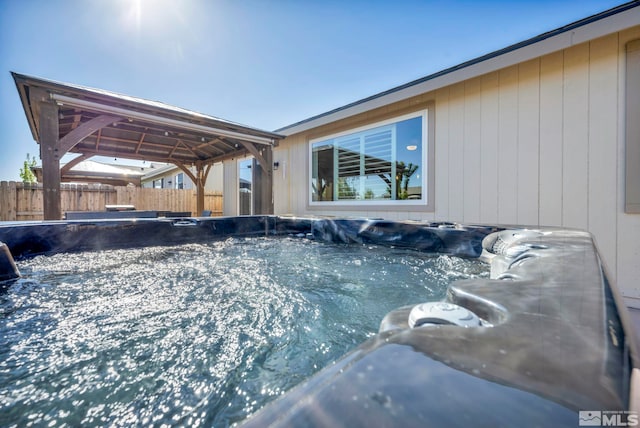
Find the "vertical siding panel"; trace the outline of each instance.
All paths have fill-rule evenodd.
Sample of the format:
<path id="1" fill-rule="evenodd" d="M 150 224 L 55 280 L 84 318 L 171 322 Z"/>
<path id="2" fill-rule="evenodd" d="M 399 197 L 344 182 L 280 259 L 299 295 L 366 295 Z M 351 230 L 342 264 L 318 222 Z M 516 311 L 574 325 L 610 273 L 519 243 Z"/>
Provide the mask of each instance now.
<path id="1" fill-rule="evenodd" d="M 563 153 L 563 226 L 579 228 L 586 230 L 588 225 L 588 126 L 589 58 L 589 43 L 584 43 L 565 50 L 565 59 L 564 90 L 563 111 L 564 123 L 563 136 L 564 142 Z"/>
<path id="2" fill-rule="evenodd" d="M 295 175 L 296 179 L 292 179 L 291 196 L 292 194 L 292 205 L 297 212 L 306 212 L 307 202 L 309 197 L 308 190 L 309 181 L 308 148 L 308 144 L 306 140 L 298 137 L 297 144 L 292 147 L 292 152 L 291 156 L 292 162 L 291 172 L 296 171 Z"/>
<path id="3" fill-rule="evenodd" d="M 616 219 L 617 215 L 615 190 L 617 181 L 617 101 L 618 74 L 617 63 L 618 38 L 615 34 L 608 37 L 597 39 L 590 43 L 589 102 L 589 187 L 588 209 L 589 231 L 595 236 L 600 252 L 609 267 L 615 262 L 616 243 Z M 613 279 L 615 281 L 615 272 L 611 272 Z"/>
<path id="4" fill-rule="evenodd" d="M 482 81 L 481 108 L 481 143 L 480 164 L 481 168 L 480 177 L 480 223 L 496 223 L 498 219 L 498 142 L 499 88 L 499 74 L 496 72 L 483 76 Z"/>
<path id="5" fill-rule="evenodd" d="M 539 58 L 519 65 L 518 87 L 518 187 L 517 220 L 519 224 L 530 225 L 535 225 L 539 224 L 538 211 L 539 183 L 538 177 L 539 155 L 539 104 L 540 100 L 539 89 Z"/>
<path id="6" fill-rule="evenodd" d="M 480 185 L 481 167 L 481 82 L 480 77 L 466 82 L 465 87 L 464 118 L 463 151 L 463 182 L 464 188 L 463 192 L 464 196 L 463 207 L 463 221 L 466 223 L 478 223 L 480 220 L 480 197 L 481 189 Z"/>
<path id="7" fill-rule="evenodd" d="M 464 159 L 464 147 L 463 143 L 464 133 L 464 84 L 458 84 L 451 87 L 450 91 L 449 106 L 449 160 L 448 167 L 449 189 L 449 221 L 463 221 L 464 197 L 463 169 Z"/>
<path id="8" fill-rule="evenodd" d="M 300 170 L 304 167 L 297 163 L 298 161 L 295 154 L 298 149 L 300 138 L 298 137 L 290 137 L 287 141 L 287 152 L 288 164 L 286 167 L 286 172 L 288 179 L 285 188 L 281 189 L 282 192 L 286 193 L 287 203 L 289 211 L 298 215 L 308 213 L 306 209 L 301 211 L 296 202 L 295 187 L 297 182 L 304 179 L 305 181 L 309 178 L 303 175 L 307 172 Z"/>
<path id="9" fill-rule="evenodd" d="M 292 213 L 290 203 L 290 177 L 291 173 L 290 166 L 290 144 L 281 143 L 279 147 L 275 149 L 273 154 L 274 162 L 279 162 L 279 168 L 273 172 L 274 210 L 274 214 L 281 214 Z"/>
<path id="10" fill-rule="evenodd" d="M 449 221 L 449 178 L 448 174 L 449 154 L 449 87 L 436 91 L 436 100 L 435 107 L 436 111 L 435 122 L 435 142 L 428 142 L 435 145 L 435 216 L 437 220 L 444 221 Z"/>
<path id="11" fill-rule="evenodd" d="M 237 215 L 238 211 L 237 202 L 238 182 L 237 167 L 237 163 L 235 159 L 224 161 L 223 166 L 224 183 L 223 200 L 223 215 L 228 216 Z"/>
<path id="12" fill-rule="evenodd" d="M 498 222 L 504 224 L 515 224 L 517 220 L 517 168 L 518 138 L 517 121 L 518 115 L 517 111 L 518 103 L 518 69 L 516 65 L 500 71 L 499 109 L 498 184 Z"/>
<path id="13" fill-rule="evenodd" d="M 539 181 L 540 185 L 539 194 L 539 221 L 540 225 L 558 226 L 562 224 L 562 184 L 563 144 L 562 136 L 563 122 L 563 51 L 541 57 L 540 72 L 540 149 Z"/>

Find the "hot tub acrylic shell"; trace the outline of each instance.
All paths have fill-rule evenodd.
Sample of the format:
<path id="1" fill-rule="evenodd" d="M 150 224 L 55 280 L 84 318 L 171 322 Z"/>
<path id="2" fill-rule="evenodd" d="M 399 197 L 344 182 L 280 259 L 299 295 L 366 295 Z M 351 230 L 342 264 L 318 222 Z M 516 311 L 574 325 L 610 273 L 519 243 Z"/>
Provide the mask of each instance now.
<path id="1" fill-rule="evenodd" d="M 631 378 L 638 375 L 640 363 L 626 313 L 616 289 L 609 283 L 591 236 L 585 232 L 561 229 L 531 229 L 375 220 L 316 219 L 267 216 L 248 217 L 67 221 L 0 224 L 0 238 L 15 260 L 40 254 L 202 242 L 234 236 L 294 235 L 347 244 L 373 244 L 410 248 L 425 252 L 480 258 L 491 264 L 491 278 L 459 281 L 449 285 L 446 300 L 469 309 L 483 319 L 483 327 L 464 328 L 445 325 L 409 328 L 407 319 L 413 305 L 393 310 L 381 322 L 379 333 L 331 365 L 246 420 L 245 426 L 440 426 L 481 425 L 492 426 L 577 426 L 580 411 L 625 411 L 631 407 Z"/>

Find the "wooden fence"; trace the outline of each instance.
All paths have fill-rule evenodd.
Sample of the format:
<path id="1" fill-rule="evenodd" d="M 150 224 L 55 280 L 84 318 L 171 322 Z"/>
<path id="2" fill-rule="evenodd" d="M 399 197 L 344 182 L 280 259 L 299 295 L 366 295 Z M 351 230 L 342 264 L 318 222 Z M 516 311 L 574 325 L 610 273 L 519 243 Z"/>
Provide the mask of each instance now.
<path id="1" fill-rule="evenodd" d="M 105 205 L 132 205 L 138 210 L 148 210 L 190 212 L 194 215 L 199 216 L 196 210 L 197 203 L 195 190 L 159 189 L 115 186 L 95 184 L 87 185 L 62 184 L 60 189 L 62 213 L 69 211 L 105 211 Z M 0 221 L 33 220 L 43 220 L 43 185 L 38 183 L 7 182 L 3 180 L 0 184 Z M 222 216 L 222 194 L 218 192 L 205 192 L 204 209 L 212 211 L 212 216 Z"/>

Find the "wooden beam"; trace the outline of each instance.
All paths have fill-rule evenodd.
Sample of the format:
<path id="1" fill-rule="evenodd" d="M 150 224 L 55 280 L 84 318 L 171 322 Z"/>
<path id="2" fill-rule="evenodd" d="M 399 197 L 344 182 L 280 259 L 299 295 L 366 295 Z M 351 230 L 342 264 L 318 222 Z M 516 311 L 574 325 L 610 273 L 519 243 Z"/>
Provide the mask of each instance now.
<path id="1" fill-rule="evenodd" d="M 75 112 L 77 112 L 77 114 L 74 114 L 73 117 L 73 122 L 71 126 L 72 129 L 76 129 L 80 123 L 81 118 L 82 116 L 79 110 L 76 109 Z"/>
<path id="2" fill-rule="evenodd" d="M 139 138 L 138 144 L 136 148 L 135 152 L 138 153 L 146 135 L 146 132 L 142 132 L 141 135 L 140 140 Z"/>
<path id="3" fill-rule="evenodd" d="M 210 167 L 210 165 L 208 166 L 206 174 L 204 172 L 204 166 L 201 162 L 196 163 L 197 177 L 197 204 L 196 211 L 197 211 L 196 215 L 201 216 L 204 209 L 204 199 L 206 175 L 208 176 L 208 170 Z"/>
<path id="4" fill-rule="evenodd" d="M 191 153 L 196 157 L 200 158 L 197 153 L 196 153 L 182 140 L 178 140 L 178 144 L 180 145 Z"/>
<path id="5" fill-rule="evenodd" d="M 83 161 L 92 157 L 94 156 L 91 154 L 82 154 L 82 155 L 75 158 L 64 165 L 60 170 L 60 175 L 63 176 L 69 172 L 73 167 Z"/>
<path id="6" fill-rule="evenodd" d="M 58 144 L 58 106 L 52 102 L 38 102 L 39 106 L 39 133 L 43 174 L 43 212 L 44 220 L 58 220 L 62 219 L 61 205 L 60 184 L 61 180 L 60 171 L 60 159 L 64 152 L 61 153 Z"/>
<path id="7" fill-rule="evenodd" d="M 212 166 L 210 163 L 198 162 L 196 164 L 196 172 L 195 176 L 186 165 L 179 162 L 174 162 L 174 164 L 184 172 L 192 181 L 196 187 L 196 212 L 197 210 L 196 216 L 200 216 L 204 209 L 204 201 L 205 185 L 207 178 Z"/>
<path id="8" fill-rule="evenodd" d="M 138 147 L 139 139 L 127 139 L 115 137 L 105 136 L 107 135 L 101 135 L 101 140 L 108 141 L 116 142 L 120 142 L 128 144 L 132 147 L 132 151 L 135 151 L 134 147 Z M 168 144 L 156 143 L 148 141 L 144 141 L 140 148 L 142 149 L 147 146 L 154 147 L 163 148 L 167 152 L 175 148 L 175 144 Z M 85 141 L 91 141 L 94 136 L 89 136 Z M 171 139 L 172 143 L 175 139 Z"/>
<path id="9" fill-rule="evenodd" d="M 190 164 L 194 162 L 194 160 L 187 157 L 167 158 L 166 152 L 146 152 L 142 154 L 137 154 L 132 151 L 125 151 L 121 148 L 115 146 L 112 148 L 103 148 L 97 151 L 95 149 L 82 147 L 83 148 L 74 148 L 69 152 L 74 153 L 90 154 L 94 156 L 99 156 L 116 157 L 126 159 L 143 160 L 167 163 L 183 162 L 186 164 Z"/>
<path id="10" fill-rule="evenodd" d="M 232 144 L 220 138 L 215 138 L 215 141 L 220 143 L 227 148 L 232 151 L 238 150 L 238 144 Z"/>
<path id="11" fill-rule="evenodd" d="M 261 214 L 265 215 L 272 214 L 274 209 L 273 202 L 273 176 L 272 151 L 271 147 L 265 147 L 263 153 L 263 160 L 264 164 L 261 164 L 261 168 L 254 168 L 253 175 L 255 189 L 253 193 L 254 201 L 254 208 L 255 214 Z"/>
<path id="12" fill-rule="evenodd" d="M 168 158 L 172 158 L 173 155 L 180 145 L 180 141 L 178 139 L 175 144 L 171 150 L 168 155 Z"/>
<path id="13" fill-rule="evenodd" d="M 260 167 L 267 173 L 269 166 L 266 161 L 261 152 L 256 147 L 253 143 L 241 141 L 240 144 L 248 150 L 254 157 L 258 162 Z"/>
<path id="14" fill-rule="evenodd" d="M 219 152 L 223 154 L 226 152 L 216 147 L 211 143 L 216 143 L 214 142 L 218 141 L 224 144 L 225 143 L 218 139 L 216 139 L 200 144 L 194 147 L 194 150 L 200 150 L 204 148 L 209 148 Z"/>
<path id="15" fill-rule="evenodd" d="M 203 166 L 200 162 L 196 166 L 196 173 L 195 175 L 191 172 L 187 166 L 179 162 L 174 162 L 174 164 L 180 168 L 184 173 L 188 175 L 196 187 L 196 216 L 200 216 L 204 208 L 204 193 L 203 170 Z"/>
<path id="16" fill-rule="evenodd" d="M 115 123 L 124 119 L 113 116 L 106 115 L 102 115 L 83 123 L 59 140 L 58 145 L 57 143 L 58 148 L 63 154 L 67 152 L 74 146 L 84 139 L 95 132 L 113 123 Z M 58 119 L 56 116 L 56 122 Z"/>
<path id="17" fill-rule="evenodd" d="M 177 166 L 179 168 L 191 179 L 195 186 L 197 180 L 196 176 L 191 172 L 191 171 L 186 164 L 176 161 L 172 163 Z"/>

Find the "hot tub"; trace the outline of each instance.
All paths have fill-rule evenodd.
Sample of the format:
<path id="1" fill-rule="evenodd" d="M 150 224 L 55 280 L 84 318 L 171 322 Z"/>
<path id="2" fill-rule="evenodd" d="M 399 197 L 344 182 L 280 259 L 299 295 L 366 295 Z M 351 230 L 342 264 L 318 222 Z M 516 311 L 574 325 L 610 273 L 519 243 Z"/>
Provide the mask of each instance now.
<path id="1" fill-rule="evenodd" d="M 490 275 L 451 282 L 441 300 L 440 312 L 464 311 L 460 318 L 475 317 L 477 323 L 472 326 L 432 315 L 422 301 L 409 302 L 381 317 L 379 331 L 332 364 L 252 415 L 244 424 L 248 426 L 441 426 L 474 425 L 574 426 L 595 421 L 633 422 L 638 415 L 628 412 L 633 403 L 632 384 L 638 381 L 638 358 L 626 314 L 616 290 L 609 283 L 589 233 L 559 229 L 522 229 L 437 223 L 394 222 L 379 220 L 304 219 L 268 216 L 230 218 L 81 221 L 1 224 L 0 239 L 12 254 L 0 261 L 0 277 L 9 278 L 15 273 L 11 259 L 21 260 L 40 254 L 54 254 L 124 248 L 203 243 L 234 237 L 283 236 L 357 246 L 383 246 L 483 260 L 490 268 Z M 1 285 L 6 289 L 13 283 L 10 278 Z"/>

